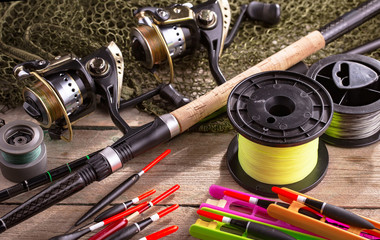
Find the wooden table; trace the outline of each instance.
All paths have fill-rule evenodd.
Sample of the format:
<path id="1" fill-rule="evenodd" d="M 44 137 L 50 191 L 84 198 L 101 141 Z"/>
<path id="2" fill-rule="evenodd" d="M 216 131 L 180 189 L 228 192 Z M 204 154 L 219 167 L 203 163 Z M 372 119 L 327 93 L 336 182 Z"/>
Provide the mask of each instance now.
<path id="1" fill-rule="evenodd" d="M 137 235 L 136 239 L 170 225 L 177 224 L 179 228 L 178 232 L 165 239 L 195 239 L 189 235 L 189 228 L 197 219 L 196 209 L 210 197 L 208 190 L 210 185 L 215 184 L 239 190 L 244 191 L 230 176 L 225 163 L 225 156 L 228 145 L 235 134 L 234 132 L 220 134 L 206 133 L 191 133 L 187 132 L 137 157 L 131 161 L 122 169 L 100 182 L 93 183 L 80 192 L 1 234 L 0 239 L 4 240 L 11 239 L 25 240 L 36 239 L 46 239 L 64 233 L 74 224 L 76 220 L 97 202 L 107 193 L 131 175 L 137 172 L 166 149 L 171 149 L 172 153 L 156 166 L 143 176 L 137 184 L 116 200 L 113 204 L 119 203 L 138 195 L 150 189 L 155 188 L 158 194 L 178 183 L 181 187 L 173 196 L 165 200 L 142 216 L 147 217 L 166 206 L 176 203 L 181 204 L 179 209 L 147 228 L 144 232 Z M 328 146 L 330 163 L 327 174 L 322 182 L 307 194 L 322 200 L 340 206 L 367 217 L 380 221 L 380 147 L 378 143 L 370 146 L 356 149 L 345 149 Z M 53 141 L 45 134 L 48 158 L 48 168 L 51 169 L 95 151 L 113 143 L 122 135 L 114 126 L 104 109 L 98 111 L 75 124 L 74 137 L 73 141 L 69 143 L 62 141 Z M 123 118 L 132 126 L 137 126 L 152 120 L 152 117 L 133 109 L 129 109 L 122 112 Z M 0 215 L 3 215 L 38 192 L 41 188 L 0 203 Z M 29 119 L 29 117 L 19 108 L 0 115 L 7 123 L 17 119 Z M 12 183 L 0 175 L 0 188 L 10 187 Z"/>

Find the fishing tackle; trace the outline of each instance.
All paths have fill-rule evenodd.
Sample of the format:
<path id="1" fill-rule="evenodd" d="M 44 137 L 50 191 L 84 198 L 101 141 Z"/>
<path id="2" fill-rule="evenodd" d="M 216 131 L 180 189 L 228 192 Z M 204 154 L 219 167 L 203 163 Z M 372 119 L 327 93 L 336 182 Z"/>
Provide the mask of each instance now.
<path id="1" fill-rule="evenodd" d="M 107 46 L 103 47 L 91 54 L 83 58 L 79 58 L 72 54 L 56 58 L 50 61 L 46 60 L 35 60 L 19 64 L 14 69 L 14 75 L 19 79 L 31 78 L 35 80 L 35 84 L 31 87 L 24 88 L 23 93 L 24 100 L 23 107 L 27 114 L 39 122 L 42 127 L 47 128 L 50 136 L 54 139 L 62 139 L 67 141 L 71 141 L 73 136 L 72 125 L 74 122 L 86 116 L 95 110 L 97 103 L 97 95 L 101 95 L 101 100 L 107 108 L 113 122 L 119 130 L 125 134 L 131 129 L 120 115 L 118 110 L 133 106 L 157 94 L 178 106 L 186 104 L 189 101 L 181 95 L 169 84 L 163 84 L 152 90 L 132 100 L 125 100 L 121 98 L 121 91 L 123 79 L 124 65 L 122 54 L 117 45 L 113 41 Z M 67 129 L 68 136 L 64 133 Z"/>
<path id="2" fill-rule="evenodd" d="M 346 239 L 369 239 L 360 235 L 364 232 L 373 235 L 368 238 L 370 239 L 377 239 L 380 235 L 379 226 L 380 228 L 380 223 L 368 218 L 362 217 L 352 214 L 343 213 L 345 210 L 336 207 L 331 205 L 325 209 L 324 208 L 319 212 L 323 213 L 323 210 L 330 213 L 326 215 L 333 215 L 335 219 L 340 219 L 337 221 L 349 222 L 350 225 L 345 229 L 340 227 L 336 227 L 325 222 L 325 220 L 326 214 L 324 214 L 325 217 L 320 220 L 308 217 L 299 213 L 298 209 L 313 205 L 314 203 L 328 205 L 319 200 L 314 198 L 311 200 L 304 200 L 307 199 L 311 199 L 311 197 L 286 188 L 274 188 L 273 191 L 277 192 L 279 198 L 284 201 L 289 203 L 292 206 L 288 208 L 283 208 L 277 205 L 271 204 L 268 208 L 268 213 L 270 216 L 319 235 L 325 238 L 330 239 L 342 240 Z M 314 207 L 312 208 L 317 209 L 318 207 Z M 305 202 L 310 201 L 309 203 Z M 316 202 L 311 203 L 312 201 Z"/>
<path id="3" fill-rule="evenodd" d="M 324 133 L 331 122 L 333 111 L 333 105 L 331 97 L 321 84 L 304 75 L 293 72 L 279 71 L 268 71 L 251 76 L 237 85 L 232 91 L 227 102 L 227 113 L 232 124 L 239 133 L 230 143 L 227 153 L 227 164 L 231 174 L 238 183 L 245 188 L 257 194 L 269 197 L 273 197 L 271 185 L 287 185 L 299 190 L 306 191 L 312 188 L 323 179 L 328 165 L 328 156 L 327 147 L 317 138 Z"/>
<path id="4" fill-rule="evenodd" d="M 366 146 L 380 141 L 380 104 L 379 91 L 380 61 L 364 55 L 354 54 L 350 52 L 341 54 L 330 56 L 319 61 L 311 66 L 307 74 L 325 87 L 332 97 L 334 105 L 334 113 L 331 124 L 321 139 L 335 146 L 352 148 Z M 355 53 L 361 51 L 361 47 L 352 51 Z M 377 40 L 377 47 L 379 47 L 380 40 Z"/>
<path id="5" fill-rule="evenodd" d="M 106 227 L 88 239 L 91 240 L 103 240 L 110 236 L 121 229 L 127 226 L 130 220 L 131 219 L 125 218 L 123 218 L 110 224 Z M 173 193 L 178 190 L 180 186 L 177 184 L 172 187 L 151 201 L 142 209 L 135 213 L 137 214 L 141 214 L 148 209 L 156 205 L 161 201 L 166 198 Z"/>
<path id="6" fill-rule="evenodd" d="M 176 225 L 172 225 L 174 226 L 171 226 L 156 232 L 145 237 L 138 239 L 141 240 L 156 240 L 171 234 L 177 231 L 178 230 L 178 226 Z"/>
<path id="7" fill-rule="evenodd" d="M 0 233 L 16 225 L 79 191 L 93 182 L 103 180 L 130 160 L 152 148 L 169 140 L 182 133 L 205 117 L 224 106 L 231 90 L 248 76 L 265 71 L 284 70 L 321 49 L 336 38 L 360 25 L 380 12 L 380 0 L 370 0 L 333 21 L 329 23 L 319 30 L 314 31 L 299 39 L 299 40 L 259 63 L 195 100 L 171 112 L 155 118 L 155 120 L 138 128 L 134 128 L 125 136 L 118 140 L 117 144 L 107 147 L 89 159 L 83 167 L 54 183 L 22 204 L 0 218 Z"/>
<path id="8" fill-rule="evenodd" d="M 112 235 L 106 238 L 106 240 L 115 240 L 130 239 L 135 235 L 141 231 L 154 222 L 162 218 L 166 215 L 177 209 L 178 209 L 179 205 L 178 204 L 174 204 L 155 214 L 150 217 L 138 222 L 134 224 L 121 229 Z"/>
<path id="9" fill-rule="evenodd" d="M 210 219 L 225 223 L 246 231 L 249 234 L 256 238 L 274 240 L 278 239 L 281 240 L 295 240 L 297 239 L 277 229 L 270 226 L 264 225 L 254 222 L 231 218 L 214 213 L 208 212 L 200 209 L 196 212 L 200 215 Z"/>
<path id="10" fill-rule="evenodd" d="M 232 42 L 243 19 L 247 16 L 251 19 L 260 21 L 272 25 L 278 23 L 280 19 L 280 6 L 277 4 L 271 4 L 256 2 L 252 2 L 247 5 L 241 6 L 241 12 L 232 29 L 230 34 L 228 34 L 231 18 L 230 7 L 227 0 L 211 0 L 195 6 L 189 3 L 181 4 L 177 4 L 167 7 L 158 8 L 154 7 L 144 7 L 136 10 L 134 14 L 139 25 L 131 30 L 132 48 L 132 55 L 144 66 L 149 69 L 166 61 L 169 63 L 171 81 L 174 76 L 172 58 L 177 58 L 193 53 L 200 47 L 200 43 L 206 47 L 208 51 L 209 64 L 211 72 L 216 81 L 220 85 L 226 81 L 218 65 L 219 58 L 224 48 L 228 47 Z"/>
<path id="11" fill-rule="evenodd" d="M 113 41 L 107 46 L 99 49 L 93 53 L 81 59 L 72 54 L 56 58 L 50 61 L 44 60 L 35 60 L 19 64 L 14 69 L 14 75 L 19 79 L 33 78 L 37 82 L 31 88 L 27 87 L 23 90 L 24 102 L 23 107 L 26 113 L 38 121 L 42 127 L 49 129 L 49 133 L 52 138 L 60 138 L 68 141 L 72 141 L 72 123 L 94 111 L 96 107 L 96 94 L 100 94 L 106 103 L 112 119 L 115 124 L 123 133 L 127 132 L 129 128 L 118 112 L 118 108 L 120 104 L 121 87 L 123 78 L 123 69 L 124 67 L 123 58 L 120 50 Z M 64 136 L 63 133 L 67 128 L 69 136 Z"/>
<path id="12" fill-rule="evenodd" d="M 140 177 L 153 167 L 156 164 L 168 155 L 171 151 L 170 149 L 167 149 L 155 159 L 141 170 L 140 172 L 132 175 L 127 179 L 120 184 L 118 186 L 105 196 L 89 210 L 75 223 L 75 227 L 79 225 L 88 219 L 96 213 L 102 209 L 118 197 L 124 192 L 135 184 L 140 178 Z M 124 210 L 123 208 L 120 209 Z"/>
<path id="13" fill-rule="evenodd" d="M 35 177 L 45 171 L 47 166 L 47 160 L 46 147 L 43 141 L 44 138 L 42 129 L 36 124 L 32 122 L 23 120 L 17 120 L 6 124 L 0 128 L 0 166 L 3 176 L 9 180 L 15 182 L 19 182 L 29 178 Z"/>

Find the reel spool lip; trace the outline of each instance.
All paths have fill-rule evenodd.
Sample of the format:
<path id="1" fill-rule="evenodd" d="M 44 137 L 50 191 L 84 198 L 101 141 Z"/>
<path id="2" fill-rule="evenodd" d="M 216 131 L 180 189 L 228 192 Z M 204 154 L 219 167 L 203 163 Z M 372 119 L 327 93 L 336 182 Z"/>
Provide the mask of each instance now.
<path id="1" fill-rule="evenodd" d="M 356 54 L 351 54 L 345 53 L 347 54 L 339 54 L 330 56 L 320 60 L 312 65 L 309 69 L 306 75 L 316 81 L 315 78 L 321 69 L 338 61 L 350 61 L 362 63 L 365 63 L 365 65 L 376 69 L 380 76 L 380 61 L 364 55 Z M 380 98 L 374 102 L 367 105 L 357 106 L 353 106 L 341 105 L 333 102 L 334 106 L 334 111 L 337 112 L 347 114 L 358 114 L 358 112 L 361 114 L 372 113 L 380 109 Z M 330 93 L 329 89 L 326 90 Z"/>
<path id="2" fill-rule="evenodd" d="M 320 183 L 326 175 L 329 163 L 329 158 L 328 151 L 325 145 L 322 141 L 319 141 L 318 152 L 318 157 L 317 164 L 310 174 L 303 179 L 297 182 L 290 184 L 283 185 L 269 184 L 263 183 L 256 180 L 247 174 L 242 168 L 239 161 L 238 156 L 238 140 L 236 135 L 230 143 L 227 150 L 226 159 L 227 166 L 230 173 L 235 181 L 241 186 L 251 192 L 257 194 L 261 196 L 273 198 L 279 197 L 271 190 L 273 186 L 284 187 L 303 193 L 308 191 L 312 189 Z"/>
<path id="3" fill-rule="evenodd" d="M 302 74 L 294 72 L 284 71 L 267 71 L 265 72 L 257 73 L 245 79 L 235 86 L 228 97 L 227 104 L 227 111 L 228 117 L 237 132 L 249 140 L 262 145 L 276 147 L 286 147 L 300 145 L 311 141 L 319 137 L 326 131 L 332 120 L 333 112 L 333 104 L 332 99 L 325 88 L 321 84 Z M 248 88 L 250 86 L 267 81 L 272 81 L 277 83 L 278 80 L 285 80 L 283 79 L 300 83 L 314 91 L 323 105 L 322 113 L 317 122 L 322 124 L 324 126 L 319 126 L 319 124 L 313 124 L 314 126 L 306 131 L 302 132 L 297 135 L 292 136 L 288 140 L 287 136 L 272 136 L 266 135 L 251 128 L 250 125 L 246 124 L 246 119 L 242 119 L 237 110 L 236 113 L 232 113 L 231 108 L 237 104 L 232 102 L 234 97 L 234 93 L 237 92 L 239 98 Z M 323 119 L 325 113 L 323 112 L 327 108 L 330 114 L 327 119 Z M 239 124 L 236 120 L 242 121 L 244 123 L 239 125 Z M 314 89 L 313 84 L 318 89 Z M 252 123 L 254 119 L 249 119 Z M 245 87 L 246 83 L 250 85 Z M 313 114 L 308 118 L 311 119 Z M 250 129 L 245 128 L 247 125 Z M 257 82 L 253 81 L 257 78 Z M 322 92 L 323 96 L 320 96 Z M 309 134 L 310 131 L 313 134 Z M 303 126 L 298 126 L 299 128 Z"/>
<path id="4" fill-rule="evenodd" d="M 65 141 L 69 142 L 71 141 L 73 137 L 73 133 L 71 121 L 66 111 L 66 109 L 61 99 L 56 92 L 45 79 L 36 72 L 31 72 L 30 74 L 33 76 L 43 84 L 49 89 L 53 96 L 58 102 L 58 107 L 63 115 L 64 119 L 65 119 L 67 128 L 69 132 L 69 136 L 67 137 L 61 135 L 61 139 L 65 140 Z M 49 127 L 47 127 L 43 125 L 41 126 L 48 128 L 50 127 L 52 123 L 50 123 Z"/>
<path id="5" fill-rule="evenodd" d="M 36 102 L 38 106 L 43 108 L 44 110 L 43 114 L 42 121 L 38 121 L 41 126 L 45 128 L 50 128 L 52 124 L 52 119 L 47 107 L 45 103 L 37 93 L 32 89 L 28 87 L 24 87 L 22 94 L 23 96 L 23 101 L 26 102 L 26 97 L 30 97 L 34 102 Z"/>
<path id="6" fill-rule="evenodd" d="M 314 79 L 321 69 L 338 61 L 351 61 L 355 62 L 364 63 L 377 71 L 380 76 L 380 61 L 364 55 L 358 54 L 347 54 L 339 54 L 330 56 L 320 60 L 312 65 L 308 71 L 306 75 Z M 346 148 L 351 148 L 362 147 L 370 145 L 379 141 L 380 139 L 380 131 L 371 136 L 366 138 L 360 139 L 343 139 L 335 138 L 324 133 L 320 138 L 327 143 L 334 146 Z M 340 105 L 334 102 L 334 112 L 346 114 L 368 114 L 373 113 L 380 110 L 380 98 L 374 102 L 367 105 L 361 106 L 352 106 Z"/>
<path id="7" fill-rule="evenodd" d="M 141 25 L 137 27 L 134 27 L 131 32 L 131 37 L 132 41 L 135 40 L 137 40 L 143 48 L 144 49 L 145 61 L 139 61 L 142 65 L 149 69 L 153 68 L 154 64 L 153 53 L 152 55 L 152 50 L 146 38 L 142 32 L 141 33 L 140 28 L 143 28 L 150 29 L 151 27 L 145 25 Z M 155 30 L 154 33 L 156 33 L 157 34 Z"/>
<path id="8" fill-rule="evenodd" d="M 32 122 L 24 120 L 16 120 L 3 126 L 0 130 L 0 150 L 7 153 L 14 155 L 19 155 L 27 153 L 32 151 L 42 144 L 43 140 L 43 132 L 41 128 L 36 124 Z M 17 130 L 16 128 L 21 129 L 25 129 L 30 130 L 33 136 L 31 141 L 25 144 L 21 147 L 16 145 L 12 145 L 8 143 L 6 137 L 10 132 L 10 131 Z"/>

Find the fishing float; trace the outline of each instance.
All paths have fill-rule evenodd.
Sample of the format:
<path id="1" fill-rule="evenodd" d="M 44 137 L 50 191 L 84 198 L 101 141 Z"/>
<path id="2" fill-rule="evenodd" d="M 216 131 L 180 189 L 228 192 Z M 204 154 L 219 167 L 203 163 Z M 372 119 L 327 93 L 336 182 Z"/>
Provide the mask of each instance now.
<path id="1" fill-rule="evenodd" d="M 122 203 L 123 204 L 118 204 L 106 210 L 102 213 L 96 218 L 95 217 L 94 222 L 99 222 L 115 215 L 128 209 L 129 207 L 147 197 L 155 193 L 157 191 L 154 189 L 151 190 L 137 197 Z"/>
<path id="2" fill-rule="evenodd" d="M 153 121 L 142 126 L 124 137 L 123 141 L 114 146 L 107 147 L 89 159 L 86 164 L 73 173 L 59 180 L 0 218 L 0 233 L 16 225 L 79 191 L 95 181 L 100 181 L 119 169 L 131 159 L 162 143 L 167 141 L 182 133 L 201 120 L 224 106 L 232 89 L 239 83 L 251 75 L 266 71 L 277 70 L 285 70 L 321 49 L 331 42 L 375 16 L 380 12 L 380 0 L 369 0 L 319 29 L 308 34 L 297 41 L 236 76 L 197 99 L 169 113 L 156 117 Z"/>
<path id="3" fill-rule="evenodd" d="M 347 224 L 351 226 L 359 227 L 365 229 L 377 229 L 372 223 L 361 217 L 351 212 L 337 206 L 316 200 L 305 197 L 301 195 L 296 194 L 281 188 L 275 186 L 272 187 L 272 191 L 289 199 L 295 201 L 302 203 L 309 207 L 330 218 L 343 223 Z"/>
<path id="4" fill-rule="evenodd" d="M 122 229 L 118 231 L 114 234 L 109 237 L 106 238 L 106 240 L 125 240 L 130 239 L 135 235 L 144 229 L 152 223 L 162 218 L 166 215 L 175 210 L 178 209 L 179 205 L 175 204 L 153 215 L 152 216 L 132 225 Z"/>
<path id="5" fill-rule="evenodd" d="M 271 200 L 260 199 L 237 192 L 226 190 L 225 192 L 224 190 L 224 195 L 232 197 L 239 200 L 253 204 L 254 204 L 263 208 L 268 209 L 269 205 L 273 204 L 281 206 L 285 208 L 289 208 L 290 204 L 282 202 L 271 201 Z M 321 220 L 324 216 L 317 211 L 313 209 L 308 207 L 303 207 L 305 208 L 300 208 L 298 211 L 299 213 L 317 220 Z M 333 222 L 328 219 L 324 219 L 325 223 L 336 226 L 343 229 L 347 229 L 350 227 L 349 226 L 342 224 L 337 223 L 339 222 Z M 368 237 L 372 237 L 374 236 L 379 237 L 380 235 L 377 233 L 373 231 L 368 230 L 364 230 L 361 234 L 361 236 Z"/>
<path id="6" fill-rule="evenodd" d="M 174 226 L 171 226 L 156 232 L 145 237 L 138 239 L 141 240 L 154 240 L 159 239 L 163 237 L 167 236 L 177 231 L 178 230 L 178 226 L 176 225 L 172 225 Z"/>
<path id="7" fill-rule="evenodd" d="M 102 240 L 113 234 L 119 230 L 123 228 L 128 225 L 130 219 L 124 218 L 122 218 L 110 224 L 96 234 L 92 236 L 89 240 Z M 137 210 L 136 216 L 139 215 L 150 208 L 151 207 L 156 205 L 161 201 L 166 198 L 173 193 L 178 190 L 180 186 L 177 184 L 163 193 L 159 196 L 154 199 L 150 202 L 143 208 L 138 211 Z"/>
<path id="8" fill-rule="evenodd" d="M 113 233 L 123 227 L 127 225 L 129 221 L 130 221 L 148 209 L 169 196 L 177 190 L 179 189 L 179 185 L 177 184 L 160 195 L 153 200 L 149 202 L 145 202 L 138 205 L 134 207 L 120 212 L 107 218 L 97 222 L 97 223 L 85 228 L 76 231 L 72 233 L 65 234 L 53 237 L 49 240 L 73 240 L 78 239 L 86 234 L 102 227 L 109 224 L 110 229 L 108 228 L 102 230 L 102 231 L 108 229 L 109 230 L 105 231 L 108 235 L 107 236 Z M 92 238 L 97 235 L 100 235 L 100 231 L 99 233 L 90 238 Z M 111 227 L 116 225 L 120 228 Z"/>
<path id="9" fill-rule="evenodd" d="M 247 221 L 235 219 L 217 214 L 213 213 L 203 210 L 199 210 L 196 212 L 200 215 L 210 219 L 225 223 L 238 228 L 246 231 L 254 237 L 256 238 L 270 240 L 296 240 L 295 238 L 283 232 L 272 227 L 254 222 Z"/>
<path id="10" fill-rule="evenodd" d="M 224 190 L 224 195 L 232 197 L 236 199 L 250 203 L 261 207 L 267 209 L 271 203 L 272 204 L 273 204 L 281 206 L 285 208 L 289 208 L 290 204 L 282 202 L 278 202 L 269 200 L 261 199 L 250 196 L 236 192 L 226 190 L 225 192 Z M 306 208 L 300 208 L 298 212 L 302 214 L 318 220 L 320 220 L 322 217 L 315 213 L 316 212 L 312 209 Z"/>
<path id="11" fill-rule="evenodd" d="M 161 154 L 146 166 L 138 173 L 132 175 L 104 197 L 96 204 L 81 217 L 74 225 L 74 226 L 78 226 L 79 225 L 91 217 L 102 209 L 118 197 L 137 182 L 143 174 L 144 174 L 148 171 L 154 166 L 168 155 L 171 151 L 172 150 L 168 149 Z M 120 209 L 123 210 L 125 209 Z"/>
<path id="12" fill-rule="evenodd" d="M 144 202 L 136 206 L 126 210 L 123 212 L 109 218 L 105 220 L 87 227 L 68 234 L 65 234 L 53 237 L 48 240 L 73 240 L 78 239 L 88 233 L 100 228 L 104 226 L 120 219 L 126 216 L 128 216 L 129 221 L 139 214 L 136 214 L 138 211 L 146 207 L 149 203 L 148 202 Z"/>

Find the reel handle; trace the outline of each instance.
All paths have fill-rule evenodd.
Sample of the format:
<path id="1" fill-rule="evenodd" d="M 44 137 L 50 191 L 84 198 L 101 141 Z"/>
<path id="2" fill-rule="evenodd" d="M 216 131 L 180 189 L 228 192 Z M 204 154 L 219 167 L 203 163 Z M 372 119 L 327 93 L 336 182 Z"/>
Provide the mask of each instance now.
<path id="1" fill-rule="evenodd" d="M 255 20 L 261 21 L 266 24 L 272 25 L 277 24 L 280 20 L 280 8 L 279 4 L 271 4 L 254 1 L 249 3 L 247 10 L 247 14 L 250 19 Z"/>

